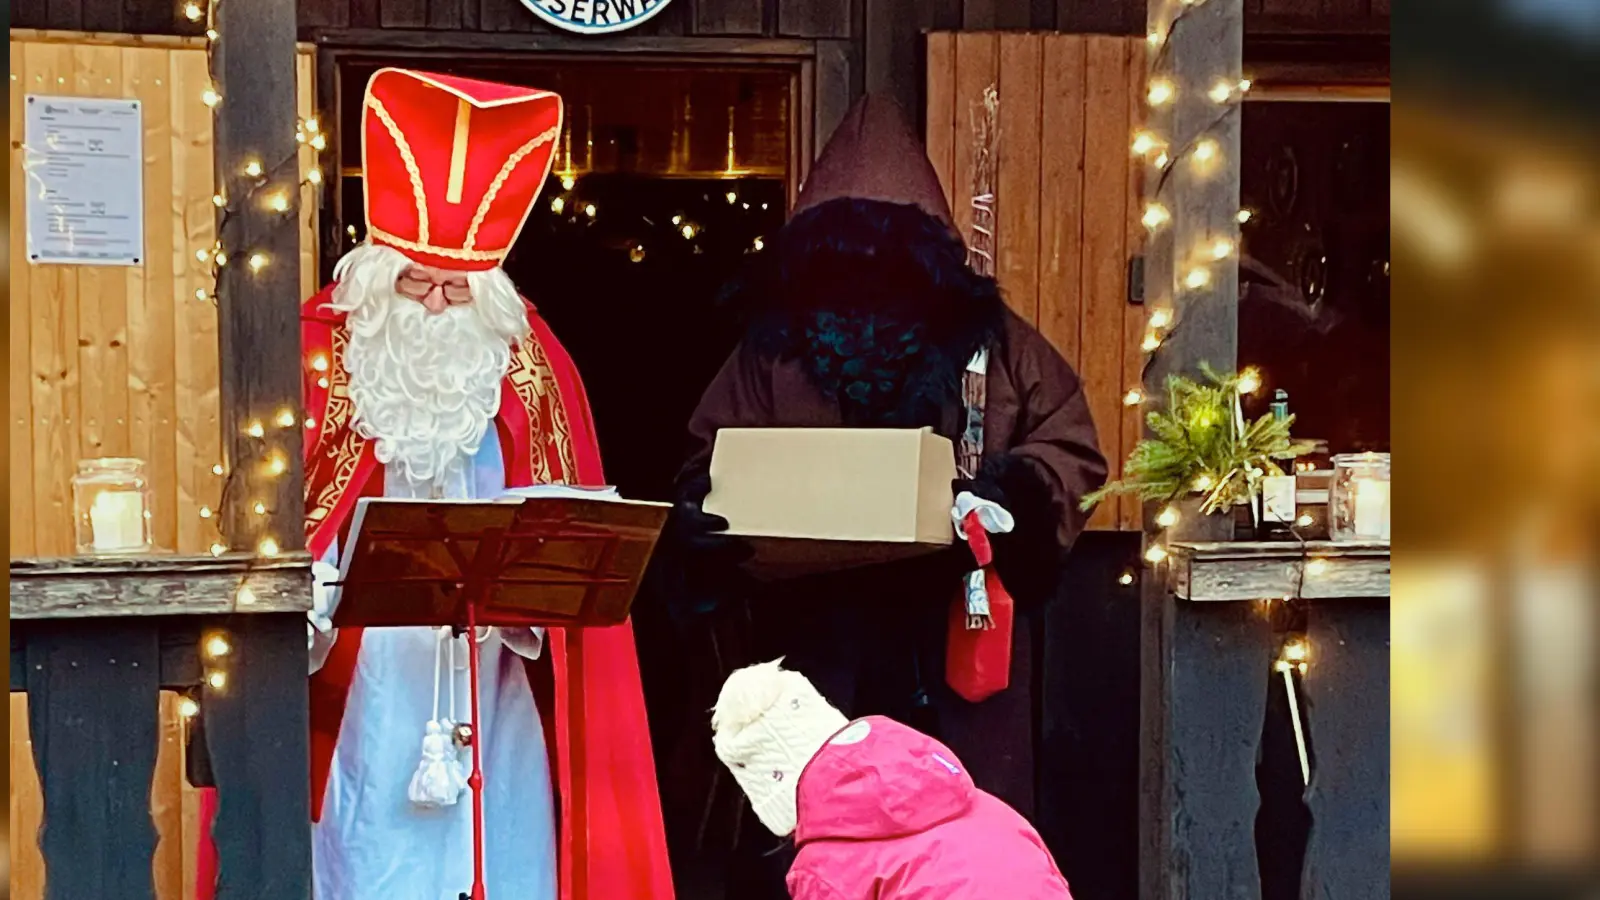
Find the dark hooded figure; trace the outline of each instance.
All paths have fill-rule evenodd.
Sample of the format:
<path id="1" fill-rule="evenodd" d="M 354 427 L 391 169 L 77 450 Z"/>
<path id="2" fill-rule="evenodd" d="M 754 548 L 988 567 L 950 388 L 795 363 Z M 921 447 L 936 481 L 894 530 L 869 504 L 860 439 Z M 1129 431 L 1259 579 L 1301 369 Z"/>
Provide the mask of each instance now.
<path id="1" fill-rule="evenodd" d="M 731 299 L 748 323 L 740 345 L 710 384 L 690 422 L 691 454 L 681 475 L 672 535 L 691 563 L 681 594 L 703 609 L 712 601 L 747 601 L 752 660 L 724 660 L 730 666 L 782 657 L 786 667 L 803 672 L 848 717 L 884 713 L 944 740 L 967 764 L 978 785 L 1030 817 L 1033 809 L 1034 710 L 1031 624 L 1053 590 L 1061 558 L 1085 524 L 1078 500 L 1103 482 L 1107 472 L 1078 376 L 1037 330 L 1007 309 L 994 279 L 974 274 L 925 151 L 892 101 L 868 95 L 846 115 L 803 185 L 793 216 L 731 290 Z M 944 682 L 946 616 L 973 557 L 963 548 L 900 562 L 769 584 L 746 583 L 728 575 L 738 551 L 722 520 L 699 511 L 710 488 L 709 463 L 718 430 L 727 427 L 923 427 L 958 441 L 964 424 L 961 375 L 979 348 L 989 348 L 983 462 L 974 479 L 956 484 L 1013 512 L 1017 528 L 994 541 L 996 570 L 1018 602 L 1010 688 L 978 705 L 959 698 Z M 782 853 L 768 866 L 772 897 L 784 897 Z M 730 884 L 731 896 L 769 896 L 765 887 Z M 746 841 L 763 830 L 746 828 Z"/>

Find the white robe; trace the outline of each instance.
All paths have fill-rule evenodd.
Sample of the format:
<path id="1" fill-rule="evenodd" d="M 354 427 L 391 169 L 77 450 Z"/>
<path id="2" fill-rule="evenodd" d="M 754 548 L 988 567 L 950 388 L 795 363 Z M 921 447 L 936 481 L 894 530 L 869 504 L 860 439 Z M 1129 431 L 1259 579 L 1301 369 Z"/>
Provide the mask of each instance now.
<path id="1" fill-rule="evenodd" d="M 313 828 L 314 896 L 320 900 L 456 900 L 472 884 L 472 795 L 467 788 L 453 807 L 423 809 L 410 802 L 407 789 L 419 763 L 426 724 L 433 715 L 436 630 L 426 628 L 366 628 L 330 771 L 322 818 Z M 529 687 L 522 657 L 537 658 L 542 642 L 541 632 L 492 630 L 480 646 L 481 726 L 476 731 L 482 746 L 485 787 L 485 869 L 487 896 L 493 900 L 553 900 L 557 895 L 557 841 L 551 777 L 541 721 Z M 471 482 L 447 493 L 494 498 L 506 487 L 500 446 L 491 431 L 473 462 Z M 456 721 L 471 721 L 464 639 L 459 639 Z M 313 665 L 320 668 L 335 635 L 320 636 L 312 650 Z M 398 478 L 386 478 L 386 495 L 405 495 Z M 338 547 L 332 548 L 328 561 L 337 563 Z M 443 694 L 441 716 L 449 713 Z"/>

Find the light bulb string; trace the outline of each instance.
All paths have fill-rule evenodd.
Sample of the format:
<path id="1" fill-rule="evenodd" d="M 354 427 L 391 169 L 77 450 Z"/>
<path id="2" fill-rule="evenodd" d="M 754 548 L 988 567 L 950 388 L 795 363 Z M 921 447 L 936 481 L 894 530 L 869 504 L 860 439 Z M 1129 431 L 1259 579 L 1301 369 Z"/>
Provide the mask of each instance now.
<path id="1" fill-rule="evenodd" d="M 214 285 L 208 296 L 214 306 L 219 302 L 218 294 L 222 265 L 245 253 L 234 254 L 227 251 L 226 238 L 229 232 L 229 225 L 236 219 L 244 204 L 254 200 L 263 189 L 276 182 L 285 170 L 299 162 L 301 149 L 298 145 L 295 150 L 263 171 L 255 179 L 243 197 L 237 199 L 227 194 L 218 194 L 224 199 L 219 206 L 221 211 L 216 224 L 215 252 L 211 255 L 210 272 Z M 213 121 L 220 113 L 221 106 L 227 102 L 226 95 L 219 90 L 215 50 L 221 39 L 220 31 L 216 26 L 216 14 L 222 0 L 208 0 L 206 22 L 207 31 L 206 62 L 209 82 L 219 98 L 213 109 Z M 317 183 L 319 179 L 310 173 L 297 181 L 296 190 L 303 191 L 306 187 Z M 303 134 L 308 124 L 306 119 L 297 117 L 297 134 Z M 312 151 L 315 155 L 321 152 L 313 146 Z"/>

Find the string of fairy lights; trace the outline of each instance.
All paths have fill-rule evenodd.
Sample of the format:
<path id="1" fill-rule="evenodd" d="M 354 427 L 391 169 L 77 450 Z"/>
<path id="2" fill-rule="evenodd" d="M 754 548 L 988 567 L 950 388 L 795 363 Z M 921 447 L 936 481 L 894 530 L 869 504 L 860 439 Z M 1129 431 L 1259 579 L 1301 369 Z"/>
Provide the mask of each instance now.
<path id="1" fill-rule="evenodd" d="M 215 240 L 194 250 L 197 261 L 205 264 L 210 284 L 194 291 L 195 301 L 218 305 L 225 266 L 244 266 L 251 274 L 260 274 L 275 262 L 264 249 L 232 244 L 230 228 L 248 208 L 284 216 L 295 214 L 294 192 L 320 185 L 324 179 L 318 156 L 329 146 L 328 135 L 315 117 L 296 119 L 296 149 L 282 159 L 268 162 L 253 156 L 217 166 L 217 186 L 211 200 L 216 209 Z M 196 512 L 200 518 L 212 522 L 244 480 L 241 476 L 251 467 L 258 467 L 266 484 L 290 470 L 288 453 L 298 440 L 284 440 L 284 436 L 300 427 L 315 428 L 314 419 L 301 421 L 293 409 L 286 406 L 266 418 L 251 418 L 243 428 L 256 449 L 252 459 L 233 459 L 231 467 L 220 461 L 212 466 L 212 474 L 223 479 L 216 508 L 202 504 Z M 216 51 L 223 37 L 219 29 L 218 10 L 223 0 L 185 0 L 179 12 L 190 23 L 205 23 L 207 81 L 198 99 L 217 117 L 228 98 L 217 72 Z M 200 648 L 205 664 L 204 682 L 213 691 L 226 688 L 229 675 L 223 663 L 234 650 L 229 634 L 219 628 L 202 635 Z M 280 541 L 270 533 L 261 536 L 254 547 L 255 558 L 272 558 L 282 553 Z M 246 572 L 234 594 L 236 605 L 246 607 L 256 602 Z M 179 712 L 187 719 L 201 711 L 197 700 L 186 696 L 179 700 Z M 265 498 L 257 498 L 248 505 L 254 515 L 264 517 L 273 511 Z M 221 536 L 209 548 L 213 556 L 222 556 L 231 549 Z M 246 189 L 230 195 L 227 186 L 231 176 Z M 298 176 L 291 186 L 282 182 L 289 171 Z M 310 166 L 301 167 L 307 149 L 311 155 Z"/>
<path id="2" fill-rule="evenodd" d="M 1174 173 L 1183 165 L 1197 178 L 1213 177 L 1225 163 L 1223 146 L 1214 133 L 1239 112 L 1253 82 L 1232 72 L 1217 73 L 1208 84 L 1182 85 L 1162 71 L 1176 35 L 1211 0 L 1175 0 L 1175 12 L 1165 26 L 1153 28 L 1146 37 L 1151 51 L 1145 101 L 1152 112 L 1172 105 L 1184 90 L 1201 90 L 1217 111 L 1202 128 L 1188 136 L 1165 136 L 1141 125 L 1132 135 L 1131 151 L 1149 167 L 1153 184 L 1142 210 L 1141 223 L 1150 234 L 1155 235 L 1172 224 L 1173 212 L 1161 201 Z M 1175 251 L 1178 294 L 1152 303 L 1140 349 L 1145 355 L 1138 384 L 1129 387 L 1122 400 L 1129 407 L 1142 405 L 1147 399 L 1145 387 L 1160 351 L 1182 325 L 1179 300 L 1197 301 L 1215 284 L 1215 267 L 1237 258 L 1241 235 L 1237 232 L 1209 235 L 1195 246 Z M 1260 602 L 1269 616 L 1276 610 L 1285 616 L 1285 636 L 1273 667 L 1285 680 L 1303 778 L 1309 783 L 1310 763 L 1293 676 L 1306 674 L 1311 653 L 1302 619 L 1290 606 L 1303 597 L 1306 578 L 1324 575 L 1328 561 L 1313 557 L 1301 531 L 1314 521 L 1303 514 L 1288 529 L 1300 546 L 1300 559 L 1292 564 L 1293 588 L 1278 606 L 1271 597 Z M 1159 569 L 1169 558 L 1164 535 L 1181 521 L 1178 507 L 1170 504 L 1156 513 L 1155 524 L 1162 532 L 1150 540 L 1143 559 Z M 1239 373 L 1238 394 L 1247 396 L 1259 390 L 1263 382 L 1258 370 L 1247 368 Z M 1210 477 L 1202 473 L 1191 487 L 1201 493 L 1214 487 Z M 1239 209 L 1234 219 L 1240 229 L 1254 216 L 1249 209 Z M 1131 570 L 1118 577 L 1123 586 L 1133 585 L 1137 578 Z"/>

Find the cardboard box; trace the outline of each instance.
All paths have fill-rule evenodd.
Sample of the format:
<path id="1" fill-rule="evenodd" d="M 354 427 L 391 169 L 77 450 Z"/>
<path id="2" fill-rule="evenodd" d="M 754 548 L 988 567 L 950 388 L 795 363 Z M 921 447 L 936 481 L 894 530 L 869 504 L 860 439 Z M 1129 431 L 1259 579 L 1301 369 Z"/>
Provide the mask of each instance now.
<path id="1" fill-rule="evenodd" d="M 715 445 L 710 470 L 712 489 L 703 508 L 730 521 L 730 533 L 750 539 L 756 553 L 749 570 L 758 577 L 772 579 L 846 569 L 930 553 L 949 545 L 954 537 L 950 515 L 956 471 L 952 441 L 924 429 L 721 429 Z"/>

